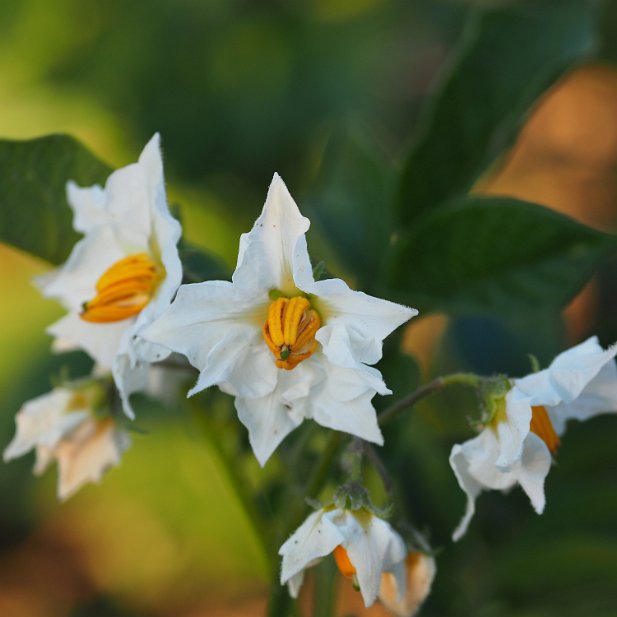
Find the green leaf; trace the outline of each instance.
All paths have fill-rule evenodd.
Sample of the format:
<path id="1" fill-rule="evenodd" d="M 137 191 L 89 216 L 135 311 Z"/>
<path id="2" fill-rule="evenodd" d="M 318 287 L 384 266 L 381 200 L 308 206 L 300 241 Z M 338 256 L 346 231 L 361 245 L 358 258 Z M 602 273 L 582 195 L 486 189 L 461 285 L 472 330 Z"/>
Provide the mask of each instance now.
<path id="1" fill-rule="evenodd" d="M 404 299 L 421 309 L 468 311 L 498 311 L 503 314 L 513 314 L 521 310 L 559 308 L 565 305 L 585 283 L 599 261 L 617 248 L 617 238 L 595 230 L 546 208 L 514 199 L 473 197 L 458 204 L 439 208 L 424 218 L 412 229 L 402 236 L 393 266 L 391 287 L 402 292 Z"/>
<path id="2" fill-rule="evenodd" d="M 392 171 L 380 155 L 378 148 L 370 144 L 356 132 L 347 131 L 335 134 L 328 145 L 321 167 L 316 191 L 310 202 L 310 217 L 327 241 L 336 258 L 344 268 L 359 280 L 364 288 L 380 276 L 392 230 L 392 215 L 388 206 L 391 202 Z"/>
<path id="3" fill-rule="evenodd" d="M 408 223 L 423 212 L 437 204 L 466 193 L 494 161 L 510 146 L 526 115 L 539 96 L 569 68 L 590 56 L 594 49 L 593 9 L 588 2 L 580 0 L 560 0 L 529 3 L 504 8 L 473 13 L 465 31 L 460 45 L 443 75 L 435 94 L 425 110 L 416 139 L 404 165 L 399 192 L 399 213 L 401 221 Z"/>
<path id="4" fill-rule="evenodd" d="M 229 269 L 222 260 L 200 248 L 183 241 L 182 241 L 179 248 L 179 253 L 183 266 L 183 271 L 185 279 L 189 282 L 199 282 L 207 280 L 228 280 L 231 275 Z"/>
<path id="5" fill-rule="evenodd" d="M 66 135 L 51 135 L 45 137 L 24 141 L 0 140 L 0 232 L 0 240 L 33 254 L 54 264 L 62 263 L 68 256 L 79 236 L 72 228 L 72 213 L 66 200 L 66 183 L 70 178 L 82 187 L 104 182 L 111 170 L 96 158 L 76 140 Z"/>

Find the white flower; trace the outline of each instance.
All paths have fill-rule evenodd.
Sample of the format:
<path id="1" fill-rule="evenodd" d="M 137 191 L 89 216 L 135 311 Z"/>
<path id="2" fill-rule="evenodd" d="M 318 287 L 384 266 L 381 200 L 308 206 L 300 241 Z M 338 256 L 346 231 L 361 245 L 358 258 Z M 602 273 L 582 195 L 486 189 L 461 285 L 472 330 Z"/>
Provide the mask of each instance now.
<path id="1" fill-rule="evenodd" d="M 55 459 L 59 467 L 58 497 L 65 500 L 87 482 L 98 482 L 107 468 L 118 464 L 122 454 L 131 443 L 127 433 L 119 429 L 111 418 L 98 419 L 93 416 L 93 407 L 99 394 L 95 388 L 76 390 L 59 387 L 26 403 L 16 416 L 17 431 L 15 436 L 4 452 L 4 460 L 9 461 L 35 449 L 36 455 L 35 474 L 40 475 Z"/>
<path id="2" fill-rule="evenodd" d="M 324 426 L 349 433 L 379 444 L 384 443 L 371 400 L 376 393 L 390 394 L 377 370 L 369 366 L 381 359 L 383 339 L 396 328 L 416 314 L 415 310 L 353 291 L 340 279 L 315 281 L 304 237 L 310 223 L 303 217 L 280 177 L 275 174 L 262 212 L 251 232 L 241 236 L 237 266 L 231 282 L 214 281 L 182 286 L 170 309 L 143 332 L 144 337 L 185 355 L 201 374 L 189 396 L 213 385 L 234 396 L 240 420 L 248 428 L 251 445 L 262 466 L 282 440 L 307 417 Z"/>
<path id="3" fill-rule="evenodd" d="M 58 299 L 69 312 L 47 330 L 55 336 L 54 349 L 58 351 L 75 348 L 85 349 L 103 370 L 111 370 L 122 399 L 125 412 L 134 417 L 129 402 L 130 393 L 143 389 L 148 381 L 148 363 L 162 359 L 169 353 L 164 349 L 142 340 L 137 334 L 168 306 L 182 280 L 182 268 L 176 246 L 181 234 L 180 225 L 170 214 L 167 206 L 158 133 L 147 144 L 138 161 L 111 174 L 104 189 L 97 185 L 87 188 L 78 188 L 72 181 L 67 184 L 68 201 L 74 213 L 74 228 L 85 236 L 77 243 L 65 264 L 36 281 L 44 295 Z"/>
<path id="4" fill-rule="evenodd" d="M 403 568 L 403 576 L 406 583 L 406 589 L 404 593 L 400 592 L 397 581 L 397 576 L 392 572 L 386 572 L 382 575 L 379 593 L 379 601 L 390 611 L 399 617 L 412 617 L 418 610 L 430 592 L 433 580 L 436 573 L 436 565 L 433 557 L 419 551 L 410 551 L 402 563 L 397 566 Z"/>
<path id="5" fill-rule="evenodd" d="M 407 550 L 404 542 L 388 523 L 364 509 L 349 510 L 328 506 L 310 514 L 304 522 L 280 548 L 279 553 L 282 557 L 281 584 L 288 584 L 290 594 L 296 598 L 302 585 L 305 569 L 314 565 L 322 558 L 332 553 L 340 570 L 345 576 L 353 577 L 361 593 L 366 606 L 370 606 L 376 598 L 380 587 L 382 573 L 390 571 L 401 574 L 401 569 L 394 567 L 405 559 Z M 398 589 L 405 593 L 405 577 L 398 578 Z"/>
<path id="6" fill-rule="evenodd" d="M 545 505 L 544 483 L 568 419 L 586 420 L 598 414 L 617 411 L 617 369 L 613 359 L 617 352 L 617 345 L 603 351 L 595 336 L 558 355 L 547 369 L 511 381 L 511 386 L 494 417 L 478 436 L 462 444 L 455 445 L 451 451 L 450 462 L 460 486 L 467 495 L 466 513 L 452 536 L 456 541 L 464 534 L 475 511 L 475 498 L 485 489 L 507 490 L 518 483 L 526 493 L 537 513 L 542 513 Z"/>

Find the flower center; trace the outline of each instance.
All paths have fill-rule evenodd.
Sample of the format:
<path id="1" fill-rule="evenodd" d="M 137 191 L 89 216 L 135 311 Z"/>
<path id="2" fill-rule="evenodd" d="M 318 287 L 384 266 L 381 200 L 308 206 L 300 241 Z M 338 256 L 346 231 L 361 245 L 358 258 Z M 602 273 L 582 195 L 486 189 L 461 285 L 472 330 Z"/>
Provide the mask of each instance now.
<path id="1" fill-rule="evenodd" d="M 321 325 L 321 321 L 317 312 L 311 308 L 310 302 L 304 297 L 300 296 L 289 298 L 280 297 L 271 303 L 268 309 L 268 316 L 262 330 L 264 338 L 269 348 L 274 355 L 276 366 L 286 370 L 291 370 L 314 353 L 317 347 L 315 335 Z"/>
<path id="2" fill-rule="evenodd" d="M 545 442 L 551 453 L 554 454 L 560 445 L 560 439 L 555 430 L 548 414 L 544 406 L 532 406 L 532 417 L 530 425 L 530 430 L 538 436 Z"/>
<path id="3" fill-rule="evenodd" d="M 97 323 L 104 323 L 120 321 L 136 315 L 150 302 L 160 282 L 164 276 L 164 269 L 158 264 L 146 253 L 138 253 L 126 257 L 117 262 L 105 271 L 96 284 L 97 295 L 91 300 L 83 304 L 83 309 L 80 316 L 85 321 Z"/>
<path id="4" fill-rule="evenodd" d="M 351 562 L 349 558 L 348 554 L 346 550 L 342 545 L 338 545 L 333 551 L 333 555 L 337 566 L 340 572 L 345 576 L 349 578 L 353 577 L 356 573 L 356 569 Z"/>

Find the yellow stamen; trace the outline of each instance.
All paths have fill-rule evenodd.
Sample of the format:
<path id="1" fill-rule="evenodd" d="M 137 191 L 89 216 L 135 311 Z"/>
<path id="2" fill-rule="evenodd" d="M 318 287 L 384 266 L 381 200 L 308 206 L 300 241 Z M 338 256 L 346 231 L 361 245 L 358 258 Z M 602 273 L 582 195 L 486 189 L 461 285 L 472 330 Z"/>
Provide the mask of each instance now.
<path id="1" fill-rule="evenodd" d="M 79 316 L 87 322 L 104 323 L 120 321 L 136 315 L 150 302 L 164 274 L 163 269 L 147 253 L 140 253 L 131 255 L 118 261 L 105 271 L 96 284 L 97 295 L 83 306 L 83 311 Z"/>
<path id="2" fill-rule="evenodd" d="M 532 417 L 530 425 L 530 430 L 538 436 L 545 442 L 551 453 L 554 454 L 560 445 L 560 440 L 555 430 L 548 414 L 544 406 L 532 406 Z"/>
<path id="3" fill-rule="evenodd" d="M 333 551 L 333 555 L 337 566 L 339 570 L 344 576 L 349 578 L 353 577 L 356 573 L 356 569 L 351 562 L 349 558 L 348 554 L 346 550 L 342 545 L 338 545 Z"/>
<path id="4" fill-rule="evenodd" d="M 322 324 L 317 312 L 311 308 L 310 302 L 304 297 L 296 296 L 289 299 L 281 297 L 272 302 L 269 307 L 267 320 L 262 329 L 264 339 L 275 358 L 276 367 L 287 370 L 291 370 L 314 353 L 317 348 L 315 334 Z"/>

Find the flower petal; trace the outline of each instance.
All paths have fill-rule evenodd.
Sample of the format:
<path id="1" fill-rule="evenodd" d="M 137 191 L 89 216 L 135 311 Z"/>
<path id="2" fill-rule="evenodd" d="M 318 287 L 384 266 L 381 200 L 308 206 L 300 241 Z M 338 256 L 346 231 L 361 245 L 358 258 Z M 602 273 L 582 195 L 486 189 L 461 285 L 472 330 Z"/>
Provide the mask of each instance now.
<path id="1" fill-rule="evenodd" d="M 380 445 L 384 443 L 383 437 L 377 421 L 376 412 L 371 401 L 374 395 L 374 391 L 368 391 L 354 399 L 343 401 L 336 399 L 331 388 L 322 388 L 311 397 L 311 413 L 314 420 L 319 424 L 330 429 L 342 431 Z"/>
<path id="2" fill-rule="evenodd" d="M 27 402 L 16 415 L 17 432 L 14 438 L 5 450 L 3 455 L 5 462 L 21 456 L 40 445 L 52 450 L 62 438 L 73 430 L 88 417 L 88 412 L 84 410 L 77 410 L 67 411 L 74 394 L 72 391 L 62 388 L 56 388 L 50 392 Z"/>
<path id="3" fill-rule="evenodd" d="M 499 443 L 492 429 L 485 429 L 475 438 L 453 448 L 450 457 L 450 463 L 459 484 L 467 496 L 467 507 L 463 519 L 453 534 L 453 540 L 459 540 L 464 534 L 475 511 L 475 500 L 482 490 L 487 489 L 507 490 L 518 482 L 529 497 L 536 512 L 541 513 L 544 507 L 544 495 L 543 490 L 544 480 L 550 469 L 551 455 L 545 443 L 533 433 L 529 433 L 524 442 L 520 459 L 507 470 L 500 469 L 496 464 L 499 456 Z"/>
<path id="4" fill-rule="evenodd" d="M 516 462 L 521 456 L 524 441 L 529 432 L 532 415 L 532 411 L 529 397 L 520 392 L 515 385 L 506 395 L 506 416 L 502 421 L 498 421 L 496 427 L 499 440 L 499 454 L 496 463 L 499 467 L 506 468 Z"/>
<path id="5" fill-rule="evenodd" d="M 582 343 L 563 352 L 556 357 L 548 368 L 520 379 L 515 380 L 516 387 L 530 396 L 532 405 L 555 406 L 563 402 L 570 403 L 574 401 L 597 375 L 605 365 L 611 361 L 617 353 L 617 345 L 605 350 L 599 345 L 597 337 L 594 336 Z"/>
<path id="6" fill-rule="evenodd" d="M 284 438 L 300 424 L 306 416 L 307 410 L 307 400 L 313 381 L 320 378 L 319 374 L 308 364 L 302 364 L 291 372 L 280 372 L 276 388 L 269 394 L 260 398 L 251 399 L 238 396 L 235 403 L 239 418 L 249 432 L 249 441 L 259 463 L 263 466 Z"/>
<path id="7" fill-rule="evenodd" d="M 186 356 L 191 364 L 200 371 L 199 380 L 190 395 L 214 384 L 229 382 L 232 389 L 252 388 L 263 395 L 273 390 L 275 383 L 274 373 L 270 371 L 252 376 L 247 382 L 243 379 L 238 380 L 233 377 L 236 364 L 250 362 L 250 358 L 254 358 L 258 365 L 262 366 L 263 354 L 256 353 L 255 339 L 260 335 L 260 328 L 253 314 L 262 304 L 264 311 L 267 306 L 262 300 L 261 304 L 253 297 L 247 297 L 231 283 L 223 281 L 208 281 L 203 283 L 181 286 L 174 301 L 167 311 L 141 332 L 143 338 Z M 262 351 L 263 344 L 257 348 L 257 352 Z"/>
<path id="8" fill-rule="evenodd" d="M 95 324 L 82 320 L 77 313 L 70 313 L 47 328 L 47 332 L 55 337 L 58 342 L 53 345 L 54 351 L 63 351 L 70 347 L 83 349 L 94 359 L 96 363 L 107 370 L 111 370 L 114 362 L 115 357 L 124 336 L 135 320 L 130 319 L 118 322 L 99 324 Z"/>
<path id="9" fill-rule="evenodd" d="M 357 528 L 349 528 L 352 532 L 343 545 L 347 551 L 350 560 L 356 570 L 356 574 L 364 602 L 367 607 L 372 605 L 378 595 L 382 573 L 405 558 L 407 550 L 402 539 L 387 522 L 375 516 L 371 515 L 365 526 L 361 525 Z"/>
<path id="10" fill-rule="evenodd" d="M 318 559 L 330 554 L 336 547 L 344 542 L 345 538 L 336 524 L 332 522 L 330 514 L 321 509 L 312 513 L 281 547 L 278 554 L 282 556 L 281 579 L 281 584 L 285 584 L 303 571 Z"/>
<path id="11" fill-rule="evenodd" d="M 35 283 L 40 289 L 45 297 L 57 299 L 69 310 L 80 312 L 83 303 L 91 299 L 96 293 L 96 282 L 105 271 L 114 263 L 126 256 L 111 227 L 102 227 L 94 230 L 86 237 L 77 243 L 64 265 L 35 279 Z"/>
<path id="12" fill-rule="evenodd" d="M 58 497 L 62 500 L 67 499 L 86 483 L 91 482 L 99 482 L 107 468 L 119 464 L 122 453 L 130 446 L 130 438 L 126 432 L 118 430 L 113 422 L 100 423 L 93 419 L 89 419 L 78 427 L 70 437 L 60 442 L 55 451 L 55 456 L 58 460 L 59 472 Z"/>
<path id="13" fill-rule="evenodd" d="M 245 289 L 254 291 L 276 289 L 289 293 L 295 293 L 296 287 L 294 280 L 295 273 L 302 278 L 309 277 L 312 281 L 312 270 L 304 236 L 310 225 L 309 220 L 301 215 L 297 206 L 279 175 L 275 174 L 269 189 L 262 213 L 255 223 L 252 230 L 241 237 L 238 265 L 232 279 L 234 284 Z"/>
<path id="14" fill-rule="evenodd" d="M 553 426 L 559 435 L 563 434 L 566 422 L 571 419 L 583 421 L 602 413 L 610 412 L 615 413 L 617 409 L 617 367 L 612 360 L 605 364 L 598 374 L 590 381 L 579 396 L 571 403 L 563 403 L 547 408 Z"/>
<path id="15" fill-rule="evenodd" d="M 328 279 L 318 281 L 307 287 L 304 291 L 315 295 L 319 298 L 319 302 L 327 316 L 328 325 L 340 325 L 380 342 L 398 327 L 419 313 L 417 310 L 385 300 L 368 295 L 362 292 L 351 290 L 341 279 Z"/>

